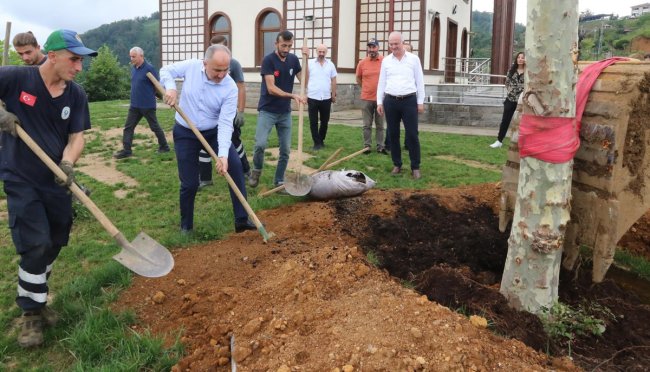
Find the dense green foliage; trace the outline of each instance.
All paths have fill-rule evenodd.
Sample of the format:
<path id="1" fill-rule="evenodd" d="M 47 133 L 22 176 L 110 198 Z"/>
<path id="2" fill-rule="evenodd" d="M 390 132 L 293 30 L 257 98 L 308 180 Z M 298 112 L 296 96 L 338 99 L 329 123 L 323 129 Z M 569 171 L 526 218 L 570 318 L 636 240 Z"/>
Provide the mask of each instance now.
<path id="1" fill-rule="evenodd" d="M 128 98 L 130 91 L 130 79 L 128 69 L 120 65 L 116 57 L 106 44 L 98 49 L 98 56 L 91 59 L 89 71 L 82 72 L 77 78 L 77 81 L 83 86 L 91 102 Z"/>
<path id="2" fill-rule="evenodd" d="M 19 56 L 18 55 L 14 49 L 10 47 L 9 49 L 7 65 L 21 65 L 22 63 Z M 0 40 L 0 55 L 3 55 L 4 51 L 4 40 Z"/>
<path id="3" fill-rule="evenodd" d="M 87 46 L 91 48 L 98 48 L 104 45 L 109 46 L 114 52 L 120 64 L 126 65 L 130 62 L 129 57 L 129 50 L 134 46 L 138 46 L 142 48 L 146 59 L 157 69 L 161 68 L 160 27 L 160 19 L 159 12 L 155 12 L 150 17 L 138 17 L 133 19 L 117 21 L 109 24 L 105 24 L 84 33 L 81 36 Z"/>

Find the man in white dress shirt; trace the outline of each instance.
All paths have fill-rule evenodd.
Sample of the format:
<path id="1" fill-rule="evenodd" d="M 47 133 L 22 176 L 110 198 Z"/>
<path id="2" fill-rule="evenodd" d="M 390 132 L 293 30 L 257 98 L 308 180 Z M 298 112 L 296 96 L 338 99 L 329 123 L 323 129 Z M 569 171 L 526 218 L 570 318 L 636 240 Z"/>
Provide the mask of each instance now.
<path id="1" fill-rule="evenodd" d="M 308 109 L 311 133 L 314 144 L 313 150 L 320 150 L 324 145 L 324 141 L 326 137 L 332 104 L 336 101 L 336 77 L 337 73 L 335 65 L 326 56 L 329 49 L 324 44 L 320 44 L 317 48 L 317 57 L 309 61 L 308 94 Z M 319 115 L 320 117 L 320 127 L 319 124 Z"/>
<path id="2" fill-rule="evenodd" d="M 383 58 L 381 67 L 377 92 L 377 111 L 381 116 L 385 113 L 390 142 L 391 156 L 394 166 L 391 173 L 396 176 L 402 173 L 402 165 L 400 141 L 400 120 L 404 122 L 406 142 L 408 146 L 412 178 L 417 179 L 421 178 L 420 167 L 420 145 L 418 135 L 418 114 L 424 112 L 424 92 L 423 71 L 419 58 L 414 54 L 405 51 L 403 44 L 404 40 L 400 32 L 392 32 L 389 36 L 389 49 L 393 53 Z"/>

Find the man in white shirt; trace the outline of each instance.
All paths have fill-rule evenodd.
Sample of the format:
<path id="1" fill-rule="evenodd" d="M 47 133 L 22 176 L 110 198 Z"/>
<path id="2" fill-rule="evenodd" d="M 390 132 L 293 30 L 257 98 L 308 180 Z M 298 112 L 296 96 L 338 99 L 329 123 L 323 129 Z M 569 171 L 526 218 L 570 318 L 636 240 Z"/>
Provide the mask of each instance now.
<path id="1" fill-rule="evenodd" d="M 390 142 L 391 156 L 394 166 L 390 174 L 397 176 L 402 173 L 402 165 L 400 139 L 400 120 L 404 122 L 406 141 L 408 148 L 412 175 L 415 180 L 421 178 L 420 169 L 420 145 L 418 135 L 418 114 L 424 112 L 424 92 L 423 72 L 419 58 L 414 54 L 405 51 L 403 44 L 404 40 L 400 32 L 392 32 L 389 36 L 389 49 L 393 53 L 383 58 L 381 67 L 377 92 L 377 111 L 381 116 L 385 113 Z"/>
<path id="2" fill-rule="evenodd" d="M 336 101 L 336 77 L 337 73 L 335 65 L 326 56 L 329 49 L 324 44 L 320 44 L 317 48 L 317 58 L 309 61 L 308 94 L 308 109 L 310 124 L 311 135 L 314 143 L 313 150 L 319 150 L 323 147 L 327 132 L 331 109 L 331 104 Z M 318 121 L 320 114 L 320 128 Z"/>

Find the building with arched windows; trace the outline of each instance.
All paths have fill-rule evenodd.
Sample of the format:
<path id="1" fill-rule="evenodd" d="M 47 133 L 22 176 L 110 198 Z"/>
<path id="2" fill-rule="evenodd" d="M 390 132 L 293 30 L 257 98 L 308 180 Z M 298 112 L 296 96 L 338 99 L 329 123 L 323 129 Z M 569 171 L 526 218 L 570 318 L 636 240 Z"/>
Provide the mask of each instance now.
<path id="1" fill-rule="evenodd" d="M 247 107 L 255 107 L 257 102 L 256 89 L 261 81 L 259 67 L 263 56 L 274 51 L 276 34 L 285 28 L 295 34 L 294 48 L 297 54 L 306 36 L 315 58 L 315 46 L 322 43 L 330 47 L 328 57 L 337 65 L 338 77 L 338 106 L 345 105 L 344 101 L 353 104 L 355 86 L 355 68 L 360 59 L 365 58 L 367 40 L 374 37 L 380 42 L 380 53 L 387 55 L 387 41 L 390 31 L 400 31 L 422 61 L 426 84 L 436 84 L 453 81 L 457 63 L 463 63 L 459 58 L 469 57 L 470 28 L 472 0 L 247 0 L 233 1 L 211 0 L 160 0 L 161 30 L 161 60 L 164 65 L 191 58 L 202 58 L 212 36 L 223 35 L 228 39 L 233 55 L 242 65 L 249 90 Z"/>

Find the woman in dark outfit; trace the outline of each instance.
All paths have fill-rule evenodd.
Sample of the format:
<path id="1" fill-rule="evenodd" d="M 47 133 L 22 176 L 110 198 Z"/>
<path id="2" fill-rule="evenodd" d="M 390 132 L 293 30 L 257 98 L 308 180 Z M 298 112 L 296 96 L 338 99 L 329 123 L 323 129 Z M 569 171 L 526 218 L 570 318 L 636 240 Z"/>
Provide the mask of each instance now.
<path id="1" fill-rule="evenodd" d="M 524 88 L 524 75 L 526 63 L 524 52 L 519 52 L 516 57 L 507 74 L 506 79 L 505 86 L 507 90 L 507 96 L 504 102 L 504 109 L 500 125 L 497 140 L 489 146 L 492 148 L 500 148 L 508 130 L 512 118 L 516 109 L 519 96 Z"/>

